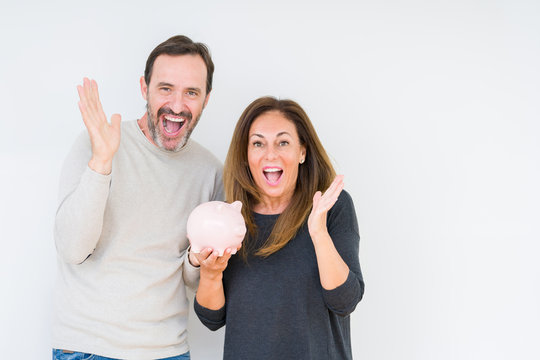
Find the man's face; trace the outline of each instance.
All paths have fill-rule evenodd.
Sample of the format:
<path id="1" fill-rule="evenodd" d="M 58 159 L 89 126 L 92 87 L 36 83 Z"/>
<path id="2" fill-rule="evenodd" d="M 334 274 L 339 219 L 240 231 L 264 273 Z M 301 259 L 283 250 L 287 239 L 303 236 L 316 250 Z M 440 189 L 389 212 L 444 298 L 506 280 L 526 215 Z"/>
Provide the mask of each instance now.
<path id="1" fill-rule="evenodd" d="M 197 123 L 208 100 L 206 92 L 206 80 L 207 70 L 203 59 L 198 55 L 180 55 L 176 56 L 160 55 L 155 59 L 149 85 L 141 77 L 141 91 L 147 103 L 148 138 L 160 148 L 170 151 L 178 151 L 184 146 Z"/>

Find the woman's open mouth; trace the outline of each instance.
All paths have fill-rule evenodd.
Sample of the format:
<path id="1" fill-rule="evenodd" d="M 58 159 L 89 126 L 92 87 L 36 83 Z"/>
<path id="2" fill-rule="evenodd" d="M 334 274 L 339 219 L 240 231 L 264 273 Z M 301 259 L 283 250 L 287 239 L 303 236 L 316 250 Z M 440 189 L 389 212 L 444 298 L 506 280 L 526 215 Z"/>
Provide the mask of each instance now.
<path id="1" fill-rule="evenodd" d="M 277 185 L 282 177 L 283 171 L 281 168 L 277 167 L 264 167 L 263 170 L 263 174 L 268 184 L 273 185 Z"/>

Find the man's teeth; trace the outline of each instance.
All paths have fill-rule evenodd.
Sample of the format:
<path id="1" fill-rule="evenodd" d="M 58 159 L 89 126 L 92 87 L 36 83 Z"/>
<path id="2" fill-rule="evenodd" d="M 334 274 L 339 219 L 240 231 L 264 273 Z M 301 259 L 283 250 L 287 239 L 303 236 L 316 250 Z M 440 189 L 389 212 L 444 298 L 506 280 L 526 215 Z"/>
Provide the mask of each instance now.
<path id="1" fill-rule="evenodd" d="M 180 118 L 168 116 L 165 116 L 165 119 L 169 121 L 182 123 L 186 120 L 184 118 Z"/>

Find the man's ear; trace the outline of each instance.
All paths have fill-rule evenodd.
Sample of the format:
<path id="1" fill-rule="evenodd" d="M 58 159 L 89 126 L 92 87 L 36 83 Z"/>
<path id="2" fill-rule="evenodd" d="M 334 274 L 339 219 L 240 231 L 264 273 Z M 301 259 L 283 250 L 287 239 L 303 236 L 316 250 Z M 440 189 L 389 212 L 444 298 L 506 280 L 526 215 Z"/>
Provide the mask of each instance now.
<path id="1" fill-rule="evenodd" d="M 140 79 L 140 83 L 141 93 L 145 101 L 146 100 L 147 102 L 147 86 L 146 82 L 143 75 L 142 77 L 141 75 Z"/>
<path id="2" fill-rule="evenodd" d="M 203 109 L 205 108 L 209 100 L 211 94 L 211 90 L 207 95 L 206 93 L 206 97 L 203 105 Z"/>

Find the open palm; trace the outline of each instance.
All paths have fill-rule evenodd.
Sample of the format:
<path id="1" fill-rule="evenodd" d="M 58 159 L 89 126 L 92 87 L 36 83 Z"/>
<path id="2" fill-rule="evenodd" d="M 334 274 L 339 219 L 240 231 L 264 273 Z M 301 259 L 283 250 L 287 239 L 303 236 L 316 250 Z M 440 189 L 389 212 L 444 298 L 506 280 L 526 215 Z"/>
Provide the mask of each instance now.
<path id="1" fill-rule="evenodd" d="M 95 80 L 90 80 L 84 77 L 82 85 L 78 85 L 77 88 L 80 99 L 79 104 L 79 108 L 85 125 L 89 133 L 92 149 L 92 158 L 90 163 L 95 165 L 94 171 L 103 172 L 109 172 L 112 165 L 112 160 L 119 147 L 120 141 L 120 129 L 121 117 L 118 113 L 111 116 L 111 123 L 108 122 L 100 101 L 97 84 Z"/>

